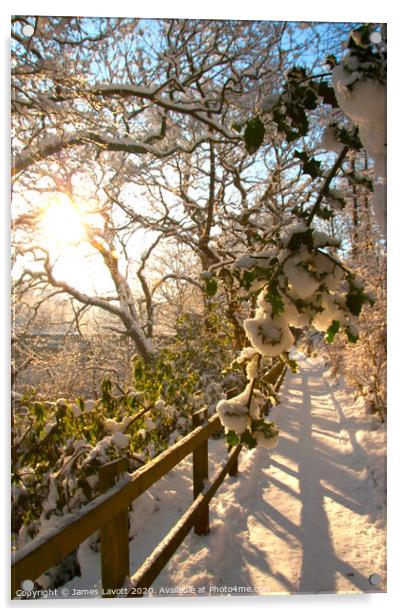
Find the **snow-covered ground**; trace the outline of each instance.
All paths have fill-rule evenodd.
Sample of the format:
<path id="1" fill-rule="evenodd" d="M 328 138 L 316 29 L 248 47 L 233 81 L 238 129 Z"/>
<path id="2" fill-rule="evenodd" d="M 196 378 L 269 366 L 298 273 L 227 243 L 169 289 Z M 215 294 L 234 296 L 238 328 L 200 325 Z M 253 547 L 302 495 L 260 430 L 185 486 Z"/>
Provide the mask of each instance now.
<path id="1" fill-rule="evenodd" d="M 274 450 L 261 448 L 241 453 L 238 478 L 227 478 L 212 501 L 210 509 L 211 531 L 207 537 L 196 536 L 191 532 L 152 586 L 156 597 L 177 594 L 265 594 L 343 592 L 374 592 L 386 590 L 385 515 L 385 428 L 364 412 L 364 406 L 360 400 L 355 401 L 342 382 L 336 383 L 327 375 L 323 358 L 299 359 L 300 372 L 295 374 L 288 373 L 281 391 L 282 404 L 272 411 L 272 416 L 282 430 L 278 448 Z M 131 574 L 137 569 L 192 501 L 191 457 L 189 457 L 135 502 L 131 518 L 131 527 L 135 536 L 131 544 Z M 83 574 L 66 585 L 70 590 L 100 588 L 100 557 L 83 544 L 79 554 Z M 226 450 L 223 441 L 209 440 L 211 469 L 225 458 Z M 373 573 L 381 577 L 377 586 L 371 585 L 369 578 Z"/>

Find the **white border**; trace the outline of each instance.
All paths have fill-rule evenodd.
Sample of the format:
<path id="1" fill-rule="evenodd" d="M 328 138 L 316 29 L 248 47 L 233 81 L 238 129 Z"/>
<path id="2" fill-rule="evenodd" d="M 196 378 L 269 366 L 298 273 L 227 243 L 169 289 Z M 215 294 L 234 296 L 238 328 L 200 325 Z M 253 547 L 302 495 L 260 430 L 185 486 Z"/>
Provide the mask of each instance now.
<path id="1" fill-rule="evenodd" d="M 9 493 L 8 458 L 9 447 L 7 411 L 8 407 L 9 319 L 8 211 L 9 123 L 9 104 L 4 92 L 9 92 L 9 27 L 11 14 L 71 14 L 94 16 L 123 16 L 164 17 L 259 19 L 302 21 L 356 21 L 387 22 L 389 41 L 389 147 L 388 151 L 389 267 L 389 389 L 388 476 L 388 594 L 362 595 L 311 595 L 198 599 L 169 599 L 160 601 L 127 603 L 117 600 L 111 603 L 83 601 L 57 603 L 57 609 L 70 609 L 84 606 L 88 609 L 124 609 L 171 614 L 191 609 L 200 612 L 212 608 L 219 611 L 252 608 L 261 614 L 269 610 L 280 610 L 286 615 L 308 609 L 313 614 L 353 614 L 361 610 L 380 616 L 380 610 L 393 610 L 395 601 L 399 602 L 404 570 L 402 559 L 404 510 L 403 506 L 402 443 L 404 432 L 404 407 L 401 386 L 403 382 L 403 299 L 399 282 L 403 277 L 404 222 L 402 197 L 404 169 L 403 144 L 403 117 L 404 101 L 402 92 L 404 21 L 397 3 L 366 0 L 338 0 L 334 3 L 291 0 L 280 3 L 258 0 L 239 3 L 220 3 L 216 0 L 204 0 L 198 3 L 176 0 L 169 3 L 154 0 L 146 3 L 131 1 L 114 0 L 113 5 L 87 0 L 74 0 L 61 4 L 45 0 L 38 2 L 17 0 L 12 3 L 6 1 L 2 6 L 0 19 L 2 84 L 1 104 L 3 108 L 1 127 L 2 133 L 2 206 L 0 216 L 1 275 L 0 328 L 0 380 L 3 445 L 2 450 L 2 532 L 1 553 L 2 574 L 1 593 L 3 606 L 7 609 L 35 612 L 45 609 L 55 609 L 55 602 L 21 605 L 8 601 L 9 591 L 9 511 L 6 497 Z"/>

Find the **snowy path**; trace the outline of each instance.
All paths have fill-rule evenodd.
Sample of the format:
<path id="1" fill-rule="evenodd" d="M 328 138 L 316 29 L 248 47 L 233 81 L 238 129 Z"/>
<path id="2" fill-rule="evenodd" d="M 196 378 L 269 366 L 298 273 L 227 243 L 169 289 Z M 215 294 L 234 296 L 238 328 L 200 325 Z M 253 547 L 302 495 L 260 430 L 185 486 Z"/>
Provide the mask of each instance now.
<path id="1" fill-rule="evenodd" d="M 385 579 L 384 567 L 383 486 L 377 489 L 371 472 L 366 467 L 367 455 L 356 438 L 357 431 L 369 428 L 370 418 L 358 419 L 360 404 L 346 412 L 346 399 L 341 403 L 339 399 L 344 392 L 332 390 L 323 377 L 324 368 L 320 362 L 300 361 L 301 371 L 297 374 L 288 373 L 283 388 L 289 398 L 272 413 L 283 431 L 278 449 L 272 452 L 261 448 L 245 453 L 240 465 L 240 478 L 223 485 L 211 508 L 212 531 L 210 536 L 202 539 L 191 535 L 160 576 L 154 585 L 259 586 L 272 593 L 296 592 L 373 591 L 368 579 L 372 573 L 379 573 Z"/>
<path id="2" fill-rule="evenodd" d="M 197 537 L 191 532 L 153 585 L 155 594 L 161 596 L 161 589 L 178 588 L 184 592 L 192 588 L 216 594 L 215 588 L 232 587 L 255 587 L 257 594 L 308 592 L 356 592 L 385 590 L 384 458 L 385 429 L 375 430 L 374 420 L 365 414 L 361 403 L 356 401 L 339 386 L 332 387 L 324 376 L 324 368 L 321 358 L 299 361 L 299 374 L 288 373 L 281 393 L 282 404 L 273 410 L 272 416 L 281 428 L 280 444 L 276 450 L 259 449 L 242 453 L 239 465 L 239 477 L 227 479 L 211 503 L 211 533 L 205 537 Z M 191 467 L 189 457 L 136 502 L 132 523 L 137 537 L 131 543 L 131 572 L 139 566 L 191 501 Z M 89 587 L 99 581 L 99 569 L 84 559 L 88 573 L 83 571 L 80 587 Z M 210 441 L 211 464 L 224 460 L 225 450 L 222 441 Z M 382 580 L 377 589 L 369 583 L 369 575 L 378 573 Z M 77 588 L 78 578 L 69 584 Z"/>

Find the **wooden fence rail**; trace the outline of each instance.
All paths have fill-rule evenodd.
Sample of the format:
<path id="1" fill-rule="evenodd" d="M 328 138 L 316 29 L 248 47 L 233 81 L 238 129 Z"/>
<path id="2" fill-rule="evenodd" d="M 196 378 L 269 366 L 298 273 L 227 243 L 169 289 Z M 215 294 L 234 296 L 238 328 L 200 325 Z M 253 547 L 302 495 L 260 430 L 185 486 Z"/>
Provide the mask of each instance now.
<path id="1" fill-rule="evenodd" d="M 102 494 L 82 508 L 79 512 L 65 516 L 60 525 L 48 531 L 19 550 L 14 554 L 11 573 L 12 593 L 13 598 L 25 579 L 34 580 L 53 566 L 59 563 L 88 537 L 100 529 L 102 577 L 102 584 L 107 596 L 113 596 L 107 591 L 122 587 L 129 575 L 129 551 L 128 508 L 132 502 L 172 469 L 188 455 L 193 452 L 193 469 L 194 501 L 174 527 L 130 580 L 134 591 L 130 596 L 142 596 L 135 591 L 150 586 L 193 526 L 197 534 L 209 533 L 209 503 L 228 473 L 232 475 L 237 474 L 237 459 L 241 446 L 231 448 L 227 459 L 209 483 L 208 476 L 208 438 L 222 427 L 217 414 L 200 424 L 203 420 L 199 412 L 193 419 L 194 430 L 150 462 L 129 476 L 125 471 L 127 462 L 124 458 L 101 467 L 99 478 Z M 279 389 L 286 368 L 284 362 L 279 362 L 266 374 L 266 380 Z M 123 474 L 114 485 L 114 481 Z"/>

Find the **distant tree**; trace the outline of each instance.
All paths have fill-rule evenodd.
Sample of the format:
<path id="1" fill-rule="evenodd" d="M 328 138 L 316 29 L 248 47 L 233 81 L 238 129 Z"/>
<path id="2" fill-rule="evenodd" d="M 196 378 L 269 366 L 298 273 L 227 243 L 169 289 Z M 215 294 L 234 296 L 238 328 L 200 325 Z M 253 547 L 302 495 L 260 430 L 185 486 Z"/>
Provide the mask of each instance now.
<path id="1" fill-rule="evenodd" d="M 203 271 L 229 254 L 229 246 L 246 241 L 245 226 L 255 208 L 281 211 L 294 180 L 286 179 L 293 152 L 278 139 L 270 140 L 264 159 L 254 166 L 239 128 L 262 98 L 278 87 L 297 54 L 307 53 L 311 63 L 330 42 L 338 49 L 341 26 L 323 27 L 315 41 L 292 23 L 173 20 L 141 21 L 135 19 L 13 18 L 12 88 L 14 200 L 17 254 L 38 264 L 35 268 L 26 267 L 21 279 L 62 291 L 83 305 L 98 307 L 116 317 L 145 360 L 153 356 L 152 338 L 154 302 L 145 267 L 156 245 L 171 239 L 196 251 Z M 88 224 L 83 239 L 106 269 L 115 289 L 112 294 L 91 295 L 80 290 L 74 280 L 62 280 L 55 274 L 55 256 L 42 242 L 38 246 L 36 228 L 41 220 L 41 195 L 61 193 L 72 199 L 91 200 L 91 211 L 98 214 L 97 223 Z M 142 229 L 153 232 L 139 267 L 129 280 L 126 272 L 134 267 L 130 249 L 134 233 Z M 35 29 L 34 36 L 24 40 L 21 27 L 31 21 Z M 231 237 L 227 245 L 214 247 L 219 232 Z M 138 313 L 136 297 L 143 294 L 144 316 Z M 236 329 L 234 297 L 228 306 Z M 274 146 L 275 160 L 269 150 Z"/>

